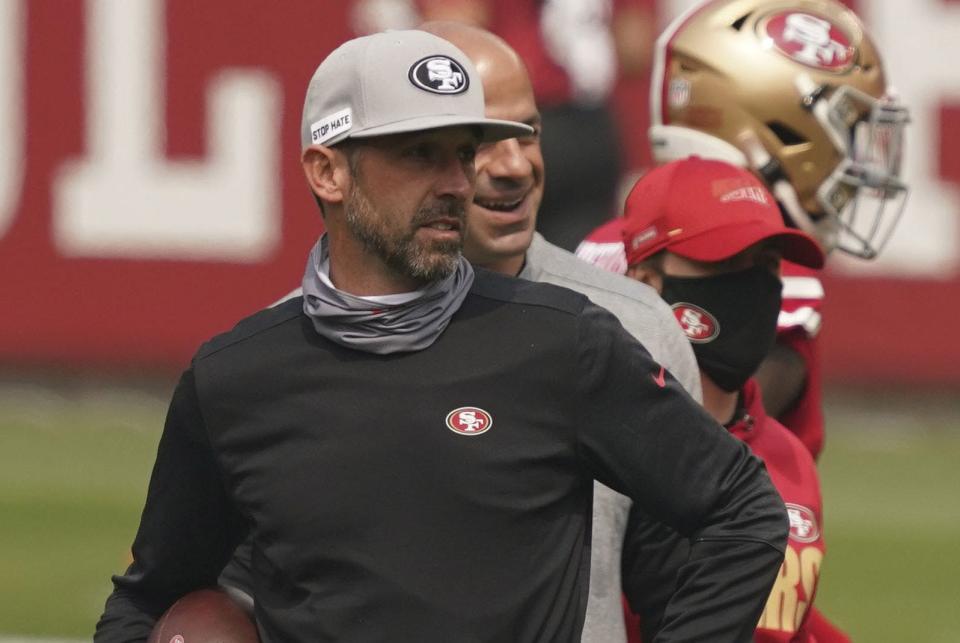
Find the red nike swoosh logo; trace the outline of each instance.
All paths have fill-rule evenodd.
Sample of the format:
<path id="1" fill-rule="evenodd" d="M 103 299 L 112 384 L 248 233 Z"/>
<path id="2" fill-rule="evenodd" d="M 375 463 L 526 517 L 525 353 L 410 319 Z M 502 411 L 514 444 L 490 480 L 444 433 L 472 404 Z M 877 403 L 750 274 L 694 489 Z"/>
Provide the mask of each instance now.
<path id="1" fill-rule="evenodd" d="M 661 388 L 665 387 L 665 371 L 663 365 L 660 368 L 659 374 L 655 376 L 651 376 L 654 382 Z"/>

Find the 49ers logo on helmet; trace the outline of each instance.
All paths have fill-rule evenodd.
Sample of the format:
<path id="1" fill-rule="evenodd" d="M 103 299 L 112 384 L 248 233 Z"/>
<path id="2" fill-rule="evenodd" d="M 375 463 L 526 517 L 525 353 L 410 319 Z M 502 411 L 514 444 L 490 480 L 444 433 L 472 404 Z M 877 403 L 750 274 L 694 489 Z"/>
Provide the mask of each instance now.
<path id="1" fill-rule="evenodd" d="M 448 428 L 456 433 L 463 435 L 478 435 L 486 432 L 492 427 L 493 421 L 492 416 L 487 412 L 482 409 L 475 407 L 468 406 L 455 409 L 447 414 L 446 419 L 446 424 Z"/>
<path id="2" fill-rule="evenodd" d="M 844 71 L 854 62 L 854 48 L 848 36 L 838 27 L 827 19 L 807 13 L 783 12 L 772 16 L 765 23 L 761 30 L 778 51 L 801 64 L 828 71 Z"/>
<path id="3" fill-rule="evenodd" d="M 714 316 L 702 308 L 694 304 L 683 302 L 679 302 L 671 306 L 675 316 L 683 331 L 691 342 L 698 343 L 708 343 L 719 335 L 719 324 Z"/>

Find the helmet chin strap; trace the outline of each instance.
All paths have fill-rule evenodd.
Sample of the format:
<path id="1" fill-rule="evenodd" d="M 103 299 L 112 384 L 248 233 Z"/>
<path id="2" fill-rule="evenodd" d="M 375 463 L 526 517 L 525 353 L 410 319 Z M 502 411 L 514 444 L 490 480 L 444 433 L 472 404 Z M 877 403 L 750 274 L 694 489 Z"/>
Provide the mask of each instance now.
<path id="1" fill-rule="evenodd" d="M 795 189 L 784 176 L 778 163 L 769 153 L 753 131 L 745 130 L 738 135 L 739 148 L 745 153 L 749 167 L 766 181 L 772 193 L 785 211 L 794 225 L 816 238 L 827 254 L 836 248 L 838 240 L 839 224 L 833 217 L 822 217 L 815 219 L 801 205 Z"/>

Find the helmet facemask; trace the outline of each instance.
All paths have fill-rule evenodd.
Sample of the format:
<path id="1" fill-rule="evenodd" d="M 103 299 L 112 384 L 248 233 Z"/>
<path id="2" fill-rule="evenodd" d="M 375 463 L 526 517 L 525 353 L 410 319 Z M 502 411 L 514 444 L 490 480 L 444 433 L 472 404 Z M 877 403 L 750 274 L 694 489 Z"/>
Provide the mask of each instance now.
<path id="1" fill-rule="evenodd" d="M 900 177 L 905 128 L 909 120 L 908 110 L 891 94 L 878 99 L 850 86 L 841 86 L 828 93 L 819 91 L 807 96 L 821 95 L 811 101 L 809 107 L 836 147 L 841 159 L 833 171 L 817 189 L 816 198 L 821 214 L 813 216 L 815 225 L 825 218 L 832 220 L 833 236 L 824 239 L 825 245 L 860 258 L 873 259 L 883 250 L 900 219 L 908 197 L 908 187 Z M 816 231 L 820 235 L 831 232 L 825 229 Z"/>

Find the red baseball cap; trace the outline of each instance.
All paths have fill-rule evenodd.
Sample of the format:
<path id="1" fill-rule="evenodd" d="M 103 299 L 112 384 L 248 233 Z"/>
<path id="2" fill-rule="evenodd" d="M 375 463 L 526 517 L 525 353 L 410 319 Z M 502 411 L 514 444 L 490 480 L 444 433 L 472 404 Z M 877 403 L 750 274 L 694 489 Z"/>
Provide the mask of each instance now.
<path id="1" fill-rule="evenodd" d="M 628 264 L 632 266 L 662 249 L 693 260 L 708 262 L 726 260 L 762 240 L 774 239 L 778 242 L 784 259 L 800 265 L 818 269 L 824 266 L 824 253 L 813 237 L 799 230 L 787 227 L 775 200 L 764 185 L 748 170 L 720 161 L 702 159 L 694 156 L 657 167 L 638 180 L 626 200 L 622 234 Z"/>

